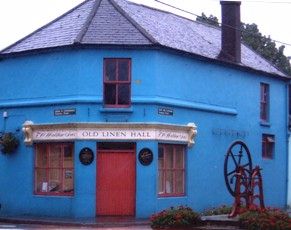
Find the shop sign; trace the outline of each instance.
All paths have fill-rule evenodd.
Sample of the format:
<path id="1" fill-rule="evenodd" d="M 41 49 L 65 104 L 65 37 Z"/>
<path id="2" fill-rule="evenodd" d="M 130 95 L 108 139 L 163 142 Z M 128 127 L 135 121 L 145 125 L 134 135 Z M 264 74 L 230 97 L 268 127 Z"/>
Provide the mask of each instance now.
<path id="1" fill-rule="evenodd" d="M 29 145 L 34 142 L 51 141 L 83 140 L 125 140 L 129 141 L 134 140 L 156 140 L 188 143 L 188 145 L 192 145 L 197 132 L 196 127 L 193 123 L 186 125 L 188 126 L 163 124 L 121 123 L 82 123 L 60 124 L 54 124 L 34 125 L 32 122 L 24 124 L 23 131 L 25 135 L 25 143 Z"/>
<path id="2" fill-rule="evenodd" d="M 183 132 L 166 130 L 131 130 L 109 129 L 103 129 L 99 130 L 89 129 L 85 129 L 81 130 L 41 130 L 33 132 L 33 140 L 37 141 L 44 140 L 56 140 L 60 139 L 65 140 L 78 139 L 85 140 L 109 140 L 107 139 L 114 140 L 156 140 L 154 139 L 163 140 L 184 141 L 188 141 L 188 136 L 187 132 Z"/>

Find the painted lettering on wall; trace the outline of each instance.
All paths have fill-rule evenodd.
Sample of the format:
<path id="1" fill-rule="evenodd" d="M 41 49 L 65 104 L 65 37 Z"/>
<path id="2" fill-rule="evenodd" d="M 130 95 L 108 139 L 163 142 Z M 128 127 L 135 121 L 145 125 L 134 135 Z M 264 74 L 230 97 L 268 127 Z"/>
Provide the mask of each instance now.
<path id="1" fill-rule="evenodd" d="M 240 130 L 227 129 L 219 128 L 213 128 L 212 130 L 212 134 L 218 136 L 233 137 L 240 138 L 244 138 L 249 135 L 249 132 L 248 131 Z"/>
<path id="2" fill-rule="evenodd" d="M 162 131 L 158 131 L 157 136 L 158 138 L 165 139 L 170 139 L 183 140 L 187 140 L 188 137 L 189 136 L 183 133 L 172 132 Z"/>
<path id="3" fill-rule="evenodd" d="M 76 132 L 72 131 L 68 131 L 57 130 L 53 131 L 36 131 L 33 136 L 34 139 L 53 139 L 57 138 L 61 139 L 64 138 L 66 139 L 71 138 L 69 139 L 75 138 L 77 137 Z"/>

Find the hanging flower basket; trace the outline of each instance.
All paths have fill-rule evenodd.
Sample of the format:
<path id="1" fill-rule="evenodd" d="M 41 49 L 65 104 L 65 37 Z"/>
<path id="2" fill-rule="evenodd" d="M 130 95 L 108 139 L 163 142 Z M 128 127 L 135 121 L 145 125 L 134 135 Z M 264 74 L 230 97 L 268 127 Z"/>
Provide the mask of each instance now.
<path id="1" fill-rule="evenodd" d="M 19 144 L 19 140 L 17 138 L 13 133 L 9 132 L 8 133 L 4 133 L 0 138 L 0 144 L 1 152 L 7 154 L 13 153 L 17 148 Z"/>

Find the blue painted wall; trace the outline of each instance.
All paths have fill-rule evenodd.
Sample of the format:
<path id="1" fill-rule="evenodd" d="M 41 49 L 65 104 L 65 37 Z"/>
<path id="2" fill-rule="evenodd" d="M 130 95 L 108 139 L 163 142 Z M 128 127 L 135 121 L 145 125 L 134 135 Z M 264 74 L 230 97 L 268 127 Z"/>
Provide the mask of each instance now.
<path id="1" fill-rule="evenodd" d="M 75 150 L 75 196 L 68 197 L 37 196 L 33 194 L 33 180 L 34 152 L 32 147 L 28 147 L 23 144 L 22 124 L 28 119 L 36 123 L 97 122 L 156 122 L 187 125 L 191 121 L 199 127 L 195 145 L 187 149 L 186 196 L 175 198 L 157 198 L 157 155 L 158 143 L 154 141 L 137 141 L 136 152 L 145 147 L 151 148 L 154 153 L 154 162 L 149 166 L 142 166 L 137 159 L 136 170 L 136 217 L 145 217 L 170 206 L 187 205 L 199 211 L 209 207 L 232 203 L 233 199 L 228 193 L 224 182 L 223 165 L 226 152 L 229 146 L 234 140 L 241 139 L 245 141 L 251 151 L 253 162 L 263 168 L 265 203 L 269 206 L 284 207 L 286 203 L 287 178 L 286 99 L 286 82 L 259 74 L 192 58 L 162 51 L 132 50 L 91 50 L 55 52 L 0 60 L 0 114 L 8 111 L 8 118 L 0 118 L 0 131 L 14 131 L 19 137 L 22 143 L 16 153 L 9 156 L 0 154 L 0 200 L 1 206 L 0 215 L 20 215 L 24 214 L 58 216 L 87 217 L 95 215 L 96 192 L 96 160 L 89 166 L 82 165 L 78 158 L 79 150 L 86 146 L 96 150 L 96 141 L 76 141 L 74 146 Z M 123 57 L 132 58 L 132 108 L 119 110 L 104 109 L 102 103 L 103 82 L 102 77 L 104 57 Z M 270 124 L 260 124 L 259 114 L 260 87 L 261 82 L 270 84 Z M 274 160 L 263 160 L 261 154 L 261 138 L 263 133 L 275 135 L 276 142 Z M 76 115 L 68 116 L 54 116 L 54 109 L 76 108 Z M 161 106 L 173 109 L 173 116 L 158 115 L 158 110 Z"/>

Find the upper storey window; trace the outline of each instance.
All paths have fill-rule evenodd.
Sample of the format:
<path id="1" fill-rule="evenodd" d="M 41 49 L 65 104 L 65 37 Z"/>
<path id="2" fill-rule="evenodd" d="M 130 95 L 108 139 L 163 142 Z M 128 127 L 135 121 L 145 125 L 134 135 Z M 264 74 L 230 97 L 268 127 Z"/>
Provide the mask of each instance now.
<path id="1" fill-rule="evenodd" d="M 104 74 L 103 78 L 104 86 L 103 98 L 105 107 L 129 107 L 131 100 L 130 101 L 131 95 L 131 59 L 123 58 L 104 58 Z"/>
<path id="2" fill-rule="evenodd" d="M 266 122 L 270 121 L 269 120 L 269 109 L 270 105 L 269 94 L 269 84 L 263 83 L 261 83 L 260 86 L 260 117 L 261 121 Z"/>

